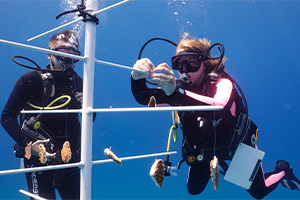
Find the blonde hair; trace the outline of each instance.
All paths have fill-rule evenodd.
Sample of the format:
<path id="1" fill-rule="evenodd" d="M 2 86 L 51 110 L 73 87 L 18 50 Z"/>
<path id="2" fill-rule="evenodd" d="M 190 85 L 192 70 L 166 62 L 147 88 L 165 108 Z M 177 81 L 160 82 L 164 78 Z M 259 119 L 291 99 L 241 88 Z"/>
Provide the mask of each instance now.
<path id="1" fill-rule="evenodd" d="M 182 39 L 177 46 L 176 50 L 176 54 L 178 54 L 181 49 L 187 50 L 191 50 L 196 53 L 202 56 L 203 57 L 209 57 L 210 55 L 210 50 L 211 44 L 210 46 L 211 41 L 205 38 L 201 39 L 197 39 L 193 38 L 195 39 Z M 208 70 L 209 71 L 213 70 L 219 62 L 219 60 L 217 59 L 209 59 L 202 62 L 204 63 L 204 64 Z M 228 58 L 224 57 L 223 58 L 221 62 L 221 65 L 223 65 L 227 59 Z"/>

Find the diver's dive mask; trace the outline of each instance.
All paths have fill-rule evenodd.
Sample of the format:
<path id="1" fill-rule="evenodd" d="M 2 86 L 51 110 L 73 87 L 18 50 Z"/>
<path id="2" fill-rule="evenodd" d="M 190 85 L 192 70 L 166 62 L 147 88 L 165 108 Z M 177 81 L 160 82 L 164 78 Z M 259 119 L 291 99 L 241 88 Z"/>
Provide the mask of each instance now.
<path id="1" fill-rule="evenodd" d="M 78 56 L 82 55 L 81 54 L 81 52 L 77 50 L 72 47 L 64 46 L 60 46 L 54 49 L 53 50 L 65 53 L 72 54 Z M 57 55 L 53 55 L 59 62 L 67 64 L 73 64 L 79 61 L 78 59 L 71 58 Z"/>
<path id="2" fill-rule="evenodd" d="M 172 57 L 172 67 L 174 70 L 178 70 L 181 73 L 195 72 L 199 70 L 201 66 L 201 62 L 207 59 L 194 52 L 188 51 L 181 51 L 176 55 Z"/>

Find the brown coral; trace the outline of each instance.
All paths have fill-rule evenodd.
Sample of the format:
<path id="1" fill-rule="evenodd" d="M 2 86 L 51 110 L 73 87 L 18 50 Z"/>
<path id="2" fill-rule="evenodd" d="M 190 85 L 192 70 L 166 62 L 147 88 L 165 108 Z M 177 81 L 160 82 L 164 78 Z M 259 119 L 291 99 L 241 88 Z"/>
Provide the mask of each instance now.
<path id="1" fill-rule="evenodd" d="M 164 165 L 162 159 L 156 159 L 152 166 L 149 174 L 152 179 L 155 183 L 157 187 L 162 187 L 162 183 L 163 183 L 165 177 L 164 174 Z"/>
<path id="2" fill-rule="evenodd" d="M 63 144 L 63 147 L 61 151 L 61 156 L 62 160 L 64 163 L 68 163 L 70 161 L 72 154 L 70 146 L 70 143 L 68 141 L 64 141 L 66 142 Z"/>
<path id="3" fill-rule="evenodd" d="M 156 107 L 156 100 L 154 96 L 151 96 L 148 104 L 148 107 Z"/>
<path id="4" fill-rule="evenodd" d="M 40 153 L 39 154 L 39 159 L 42 164 L 45 164 L 47 161 L 46 150 L 43 144 L 39 144 Z"/>
<path id="5" fill-rule="evenodd" d="M 214 156 L 214 157 L 210 162 L 210 172 L 211 172 L 210 176 L 212 177 L 212 181 L 214 185 L 214 189 L 217 190 L 219 185 L 219 176 L 220 170 L 218 160 L 216 156 Z"/>
<path id="6" fill-rule="evenodd" d="M 122 161 L 110 150 L 112 149 L 107 148 L 104 150 L 104 154 L 112 159 L 114 160 L 112 161 L 115 161 L 118 165 L 122 166 Z"/>
<path id="7" fill-rule="evenodd" d="M 31 157 L 31 150 L 32 142 L 30 142 L 25 148 L 25 158 L 27 158 L 29 160 Z"/>

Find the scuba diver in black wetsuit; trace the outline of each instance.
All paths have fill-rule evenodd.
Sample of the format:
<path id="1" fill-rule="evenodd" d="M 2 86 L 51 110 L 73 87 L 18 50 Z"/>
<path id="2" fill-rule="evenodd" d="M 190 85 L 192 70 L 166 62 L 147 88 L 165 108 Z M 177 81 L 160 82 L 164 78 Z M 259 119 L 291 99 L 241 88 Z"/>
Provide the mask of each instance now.
<path id="1" fill-rule="evenodd" d="M 15 153 L 17 157 L 24 157 L 25 149 L 31 141 L 34 145 L 31 146 L 31 157 L 24 159 L 24 166 L 27 168 L 50 165 L 56 165 L 64 163 L 71 163 L 80 162 L 81 130 L 78 113 L 44 114 L 19 114 L 22 110 L 31 110 L 48 107 L 58 107 L 58 109 L 81 109 L 82 99 L 83 80 L 73 69 L 78 60 L 66 57 L 48 54 L 50 65 L 47 66 L 48 70 L 42 70 L 30 71 L 19 78 L 14 87 L 5 106 L 1 116 L 1 121 L 2 125 L 8 133 L 15 141 Z M 47 199 L 55 199 L 55 188 L 58 191 L 62 199 L 80 199 L 80 170 L 77 167 L 64 169 L 26 173 L 26 176 L 29 192 Z M 66 30 L 52 36 L 49 42 L 49 48 L 53 50 L 80 56 L 79 47 L 79 41 L 75 32 L 70 30 Z M 61 151 L 66 141 L 68 141 L 70 146 L 71 154 L 67 161 L 62 161 Z M 38 144 L 43 144 L 46 149 L 45 162 L 41 163 L 38 156 L 41 151 Z M 49 105 L 52 101 L 59 98 L 58 102 Z M 20 115 L 20 124 L 18 123 L 17 118 Z"/>
<path id="2" fill-rule="evenodd" d="M 206 39 L 184 39 L 177 45 L 176 54 L 172 59 L 172 66 L 174 70 L 178 70 L 181 78 L 176 80 L 172 69 L 165 63 L 159 64 L 156 68 L 148 58 L 138 60 L 135 64 L 133 68 L 148 72 L 148 74 L 133 71 L 131 75 L 131 89 L 135 98 L 140 104 L 147 105 L 151 96 L 154 96 L 157 104 L 167 103 L 172 106 L 213 105 L 223 106 L 224 110 L 211 112 L 187 111 L 178 112 L 180 120 L 183 136 L 182 147 L 182 156 L 184 161 L 190 166 L 187 183 L 187 188 L 190 194 L 196 195 L 201 193 L 205 188 L 210 178 L 210 162 L 215 156 L 219 159 L 219 163 L 225 171 L 227 170 L 225 160 L 231 160 L 238 145 L 241 141 L 241 136 L 235 134 L 237 130 L 237 125 L 241 125 L 241 120 L 245 114 L 246 107 L 237 92 L 230 76 L 225 73 L 223 64 L 227 60 L 224 56 L 224 47 L 221 56 L 217 59 L 210 56 L 210 51 L 215 45 L 210 45 L 210 41 Z M 300 182 L 295 176 L 288 162 L 280 160 L 276 163 L 275 171 L 263 175 L 261 164 L 248 192 L 255 198 L 260 199 L 264 197 L 276 188 L 279 183 L 291 189 L 296 189 L 300 190 Z M 248 131 L 244 132 L 242 143 L 255 147 L 255 138 L 257 127 L 249 118 L 245 118 L 249 124 Z M 153 83 L 161 88 L 148 88 L 146 77 Z"/>

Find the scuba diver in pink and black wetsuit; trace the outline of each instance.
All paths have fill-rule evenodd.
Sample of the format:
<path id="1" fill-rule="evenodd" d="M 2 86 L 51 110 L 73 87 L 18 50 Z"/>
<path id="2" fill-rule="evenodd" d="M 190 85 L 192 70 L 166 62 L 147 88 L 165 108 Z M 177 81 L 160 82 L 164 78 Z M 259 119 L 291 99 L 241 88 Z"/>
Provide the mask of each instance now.
<path id="1" fill-rule="evenodd" d="M 239 122 L 240 116 L 244 115 L 246 107 L 232 82 L 233 80 L 229 75 L 224 72 L 224 63 L 226 60 L 223 47 L 223 55 L 217 59 L 210 56 L 210 50 L 220 42 L 210 46 L 210 40 L 204 39 L 184 39 L 177 45 L 176 54 L 172 59 L 172 66 L 174 70 L 178 70 L 181 78 L 176 80 L 175 76 L 171 68 L 165 63 L 159 64 L 156 68 L 150 60 L 146 58 L 138 60 L 135 64 L 133 68 L 148 72 L 148 74 L 133 71 L 131 75 L 131 89 L 135 98 L 140 104 L 147 105 L 151 96 L 154 96 L 157 104 L 167 103 L 172 106 L 211 105 L 217 105 L 225 108 L 220 111 L 211 112 L 188 111 L 178 112 L 179 116 L 183 135 L 182 148 L 182 154 L 183 160 L 190 166 L 187 183 L 187 188 L 190 194 L 196 195 L 201 193 L 205 188 L 210 178 L 210 162 L 215 154 L 219 161 L 219 163 L 225 171 L 227 170 L 225 160 L 232 160 L 235 151 L 238 144 L 241 140 L 234 133 L 236 126 Z M 264 174 L 261 165 L 248 191 L 254 198 L 261 199 L 274 190 L 280 183 L 287 188 L 300 190 L 300 182 L 295 176 L 288 162 L 281 160 L 276 163 L 275 171 Z M 250 128 L 245 134 L 242 142 L 254 147 L 253 135 L 257 129 L 256 125 L 251 121 Z M 147 76 L 152 83 L 156 84 L 161 88 L 148 88 L 146 81 Z"/>

